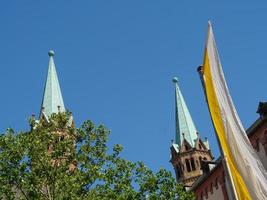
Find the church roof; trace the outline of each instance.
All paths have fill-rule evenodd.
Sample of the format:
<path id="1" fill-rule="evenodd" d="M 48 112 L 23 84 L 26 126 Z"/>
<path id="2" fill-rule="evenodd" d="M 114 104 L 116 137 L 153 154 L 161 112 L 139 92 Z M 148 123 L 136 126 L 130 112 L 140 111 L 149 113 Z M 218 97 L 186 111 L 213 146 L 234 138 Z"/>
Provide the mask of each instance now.
<path id="1" fill-rule="evenodd" d="M 54 60 L 53 58 L 55 54 L 54 51 L 50 50 L 48 54 L 49 56 L 49 63 L 47 76 L 45 86 L 42 102 L 41 114 L 40 115 L 44 114 L 46 118 L 50 117 L 52 113 L 58 113 L 60 108 L 60 112 L 65 112 L 65 108 L 59 83 L 55 65 Z"/>
<path id="2" fill-rule="evenodd" d="M 198 137 L 197 135 L 197 131 L 189 111 L 183 97 L 178 84 L 178 80 L 176 77 L 172 79 L 175 85 L 175 105 L 176 109 L 175 113 L 176 127 L 176 141 L 175 141 L 181 148 L 182 143 L 184 139 L 193 147 L 195 146 L 195 141 L 196 141 Z"/>

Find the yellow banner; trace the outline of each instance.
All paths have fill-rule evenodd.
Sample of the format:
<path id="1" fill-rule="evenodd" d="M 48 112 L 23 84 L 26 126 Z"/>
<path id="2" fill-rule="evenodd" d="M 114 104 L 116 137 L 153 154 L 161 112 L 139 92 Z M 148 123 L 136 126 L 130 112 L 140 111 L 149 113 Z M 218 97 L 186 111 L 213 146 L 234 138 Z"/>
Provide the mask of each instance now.
<path id="1" fill-rule="evenodd" d="M 208 51 L 207 53 L 207 49 L 205 49 L 205 52 L 203 68 L 203 75 L 206 92 L 207 99 L 210 112 L 215 129 L 225 158 L 227 161 L 228 166 L 230 170 L 230 176 L 232 176 L 232 178 L 234 185 L 237 197 L 240 200 L 252 200 L 242 177 L 238 171 L 235 163 L 231 155 L 231 152 L 229 148 L 229 145 L 225 136 L 225 130 L 219 106 L 218 101 L 213 84 L 213 78 L 211 72 Z"/>

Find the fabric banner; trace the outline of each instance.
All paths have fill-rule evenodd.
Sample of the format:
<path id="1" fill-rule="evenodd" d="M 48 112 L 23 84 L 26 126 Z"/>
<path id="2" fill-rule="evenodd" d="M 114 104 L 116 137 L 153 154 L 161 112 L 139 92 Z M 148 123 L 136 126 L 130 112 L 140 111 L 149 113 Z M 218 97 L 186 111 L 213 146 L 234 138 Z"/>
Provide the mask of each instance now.
<path id="1" fill-rule="evenodd" d="M 262 164 L 252 146 L 242 125 L 233 103 L 225 80 L 216 46 L 211 24 L 209 21 L 207 39 L 205 49 L 204 61 L 202 71 L 203 75 L 203 79 L 207 101 L 213 123 L 221 148 L 224 159 L 227 165 L 228 172 L 230 176 L 233 187 L 233 190 L 238 200 L 262 200 L 267 199 L 267 174 Z"/>

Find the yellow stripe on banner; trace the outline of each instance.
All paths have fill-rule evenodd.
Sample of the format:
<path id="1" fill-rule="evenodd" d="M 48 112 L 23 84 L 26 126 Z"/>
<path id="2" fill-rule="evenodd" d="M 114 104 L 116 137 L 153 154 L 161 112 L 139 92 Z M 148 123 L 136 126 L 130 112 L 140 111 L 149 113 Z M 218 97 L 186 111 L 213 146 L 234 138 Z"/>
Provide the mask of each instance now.
<path id="1" fill-rule="evenodd" d="M 239 200 L 252 200 L 247 188 L 242 177 L 238 171 L 235 163 L 232 156 L 231 157 L 231 152 L 226 139 L 224 126 L 217 97 L 215 91 L 213 83 L 212 78 L 209 60 L 207 49 L 205 49 L 204 62 L 203 66 L 204 80 L 207 98 L 208 104 L 215 129 L 217 133 L 222 150 L 224 153 L 224 157 L 226 157 L 230 170 L 230 174 L 232 177 L 237 195 Z"/>

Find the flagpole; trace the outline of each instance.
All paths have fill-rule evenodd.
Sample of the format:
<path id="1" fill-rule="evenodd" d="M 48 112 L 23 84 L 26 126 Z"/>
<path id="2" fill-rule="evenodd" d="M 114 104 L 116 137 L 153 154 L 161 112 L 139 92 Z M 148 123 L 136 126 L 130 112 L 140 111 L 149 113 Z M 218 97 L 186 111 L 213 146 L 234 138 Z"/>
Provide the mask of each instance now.
<path id="1" fill-rule="evenodd" d="M 219 141 L 217 133 L 214 124 L 212 119 L 212 121 L 213 127 L 216 133 L 216 137 L 219 147 L 222 158 L 222 163 L 224 168 L 226 172 L 226 175 L 230 181 L 231 191 L 228 192 L 230 192 L 232 197 L 234 197 L 235 200 L 239 200 L 237 194 L 234 184 L 233 179 L 231 175 L 231 171 L 230 171 L 228 163 L 227 158 L 224 153 L 222 149 L 221 145 Z M 203 66 L 199 66 L 197 69 L 197 71 L 198 71 L 202 86 L 203 89 L 206 102 L 208 104 L 207 96 L 206 92 L 205 83 L 204 85 L 203 70 Z M 211 115 L 211 114 L 209 106 L 208 106 L 210 117 Z"/>

